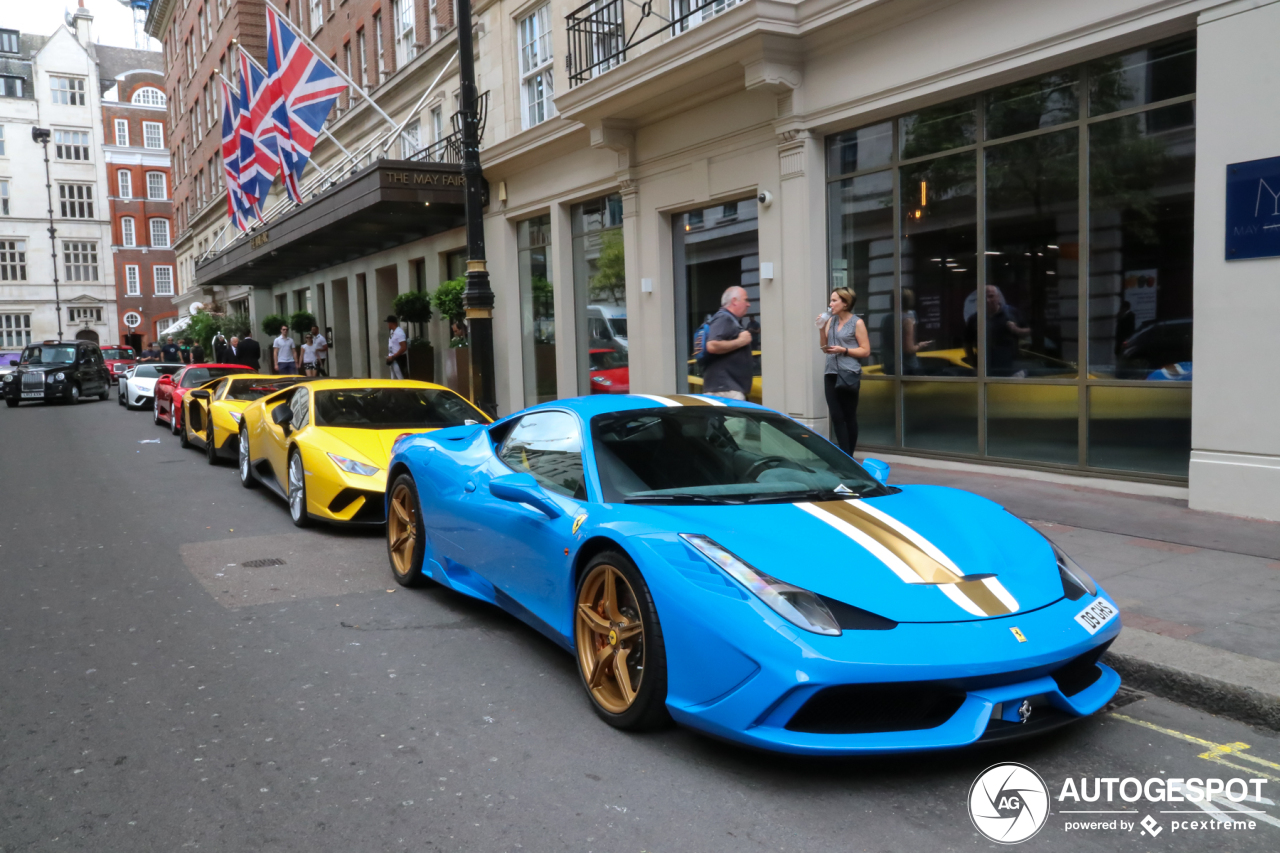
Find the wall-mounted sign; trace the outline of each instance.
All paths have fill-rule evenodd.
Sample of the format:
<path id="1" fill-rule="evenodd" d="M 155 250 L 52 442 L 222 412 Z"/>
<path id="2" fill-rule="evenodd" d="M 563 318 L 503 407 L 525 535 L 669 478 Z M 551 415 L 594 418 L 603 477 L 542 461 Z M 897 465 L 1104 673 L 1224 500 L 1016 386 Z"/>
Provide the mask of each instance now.
<path id="1" fill-rule="evenodd" d="M 250 243 L 251 249 L 255 249 L 264 245 L 269 241 L 269 232 L 264 231 L 251 237 L 251 241 Z"/>
<path id="2" fill-rule="evenodd" d="M 1227 165 L 1226 231 L 1225 258 L 1229 260 L 1280 256 L 1280 157 L 1276 157 Z"/>

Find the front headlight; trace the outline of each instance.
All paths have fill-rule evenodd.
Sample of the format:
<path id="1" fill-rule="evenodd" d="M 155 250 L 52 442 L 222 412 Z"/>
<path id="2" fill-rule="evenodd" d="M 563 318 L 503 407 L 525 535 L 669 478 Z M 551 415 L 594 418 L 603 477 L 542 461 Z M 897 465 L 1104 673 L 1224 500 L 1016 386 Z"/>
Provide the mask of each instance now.
<path id="1" fill-rule="evenodd" d="M 49 381 L 51 382 L 56 381 L 60 382 L 65 380 L 65 373 L 60 372 L 55 375 L 50 377 Z"/>
<path id="2" fill-rule="evenodd" d="M 236 424 L 240 424 L 242 419 L 242 413 L 234 411 L 230 411 L 229 414 Z"/>
<path id="3" fill-rule="evenodd" d="M 1086 573 L 1060 548 L 1056 544 L 1049 542 L 1054 554 L 1066 597 L 1070 600 L 1075 601 L 1087 595 L 1096 596 L 1098 591 L 1096 584 L 1090 576 Z"/>
<path id="4" fill-rule="evenodd" d="M 13 374 L 5 374 L 3 378 L 3 382 L 13 382 Z"/>
<path id="5" fill-rule="evenodd" d="M 591 377 L 591 381 L 600 384 L 604 386 L 610 386 L 614 383 L 612 381 L 604 377 Z"/>
<path id="6" fill-rule="evenodd" d="M 712 562 L 752 592 L 769 607 L 791 623 L 810 632 L 832 636 L 840 635 L 842 630 L 829 609 L 816 594 L 774 578 L 752 567 L 708 537 L 697 534 L 680 534 L 682 538 Z"/>
<path id="7" fill-rule="evenodd" d="M 348 473 L 366 476 L 373 476 L 378 473 L 380 469 L 374 466 L 352 460 L 332 453 L 328 453 L 329 458 L 342 470 Z"/>

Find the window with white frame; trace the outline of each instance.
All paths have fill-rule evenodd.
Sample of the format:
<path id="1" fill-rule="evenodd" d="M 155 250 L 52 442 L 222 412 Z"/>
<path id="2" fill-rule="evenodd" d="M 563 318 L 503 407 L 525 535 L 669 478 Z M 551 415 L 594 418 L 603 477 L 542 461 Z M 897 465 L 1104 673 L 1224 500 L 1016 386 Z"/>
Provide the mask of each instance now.
<path id="1" fill-rule="evenodd" d="M 368 72 L 367 39 L 367 34 L 362 28 L 357 34 L 358 45 L 357 52 L 357 74 L 354 81 L 362 88 L 366 87 L 366 76 Z"/>
<path id="2" fill-rule="evenodd" d="M 432 143 L 437 143 L 444 138 L 443 111 L 442 105 L 437 105 L 430 110 L 430 118 L 432 134 Z"/>
<path id="3" fill-rule="evenodd" d="M 132 192 L 131 173 L 125 169 L 121 169 L 117 171 L 118 191 L 118 197 L 122 199 L 127 199 L 132 198 Z"/>
<path id="4" fill-rule="evenodd" d="M 167 106 L 167 99 L 164 93 L 160 89 L 153 87 L 143 87 L 135 92 L 131 99 L 131 103 L 135 105 L 158 107 L 163 107 Z"/>
<path id="5" fill-rule="evenodd" d="M 130 329 L 135 329 L 142 323 L 142 316 L 136 312 L 130 311 L 125 314 L 122 319 L 126 327 Z"/>
<path id="6" fill-rule="evenodd" d="M 209 32 L 207 16 L 207 10 L 202 7 L 198 13 L 198 19 L 201 41 L 201 49 L 206 48 L 208 44 Z"/>
<path id="7" fill-rule="evenodd" d="M 94 219 L 93 186 L 88 184 L 58 183 L 61 217 L 69 219 Z"/>
<path id="8" fill-rule="evenodd" d="M 83 78 L 78 78 L 51 76 L 51 85 L 52 101 L 56 104 L 85 106 L 85 82 Z"/>
<path id="9" fill-rule="evenodd" d="M 163 123 L 157 122 L 143 122 L 144 147 L 154 149 L 160 149 L 164 148 L 164 140 Z"/>
<path id="10" fill-rule="evenodd" d="M 5 137 L 5 129 L 4 125 L 0 125 L 0 157 L 6 156 Z"/>
<path id="11" fill-rule="evenodd" d="M 26 255 L 26 244 L 25 240 L 6 239 L 8 240 L 0 240 L 0 281 L 11 282 L 19 282 L 26 281 L 27 274 Z"/>
<path id="12" fill-rule="evenodd" d="M 55 158 L 59 160 L 82 162 L 88 162 L 90 157 L 89 138 L 89 133 L 85 131 L 54 130 Z"/>
<path id="13" fill-rule="evenodd" d="M 135 219 L 127 216 L 121 218 L 121 233 L 122 245 L 125 247 L 136 247 Z"/>
<path id="14" fill-rule="evenodd" d="M 310 28 L 313 33 L 320 28 L 323 22 L 323 9 L 322 0 L 310 0 L 309 11 Z"/>
<path id="15" fill-rule="evenodd" d="M 544 5 L 519 21 L 519 40 L 523 125 L 526 129 L 542 122 L 554 115 L 552 69 L 552 48 L 549 5 Z"/>
<path id="16" fill-rule="evenodd" d="M 12 76 L 0 76 L 0 97 L 20 98 L 23 97 L 23 78 Z"/>
<path id="17" fill-rule="evenodd" d="M 114 120 L 114 144 L 118 146 L 129 146 L 129 127 L 127 119 L 120 119 L 118 118 Z"/>
<path id="18" fill-rule="evenodd" d="M 0 53 L 16 54 L 20 53 L 20 35 L 19 31 L 13 30 L 0 30 Z"/>
<path id="19" fill-rule="evenodd" d="M 167 183 L 165 174 L 162 172 L 156 172 L 152 171 L 147 173 L 146 177 L 147 183 L 147 197 L 151 200 L 163 200 L 167 198 Z"/>
<path id="20" fill-rule="evenodd" d="M 426 39 L 428 43 L 434 42 L 437 37 L 439 28 L 438 5 L 438 0 L 428 0 L 427 4 L 428 16 L 428 26 Z"/>
<path id="21" fill-rule="evenodd" d="M 124 269 L 125 273 L 126 296 L 140 296 L 140 290 L 139 265 L 125 265 Z"/>
<path id="22" fill-rule="evenodd" d="M 151 218 L 150 223 L 151 242 L 150 245 L 155 248 L 168 248 L 170 245 L 170 236 L 169 221 L 165 218 Z"/>
<path id="23" fill-rule="evenodd" d="M 415 32 L 414 7 L 413 0 L 393 0 L 394 37 L 396 53 L 396 65 L 397 69 L 407 64 L 414 56 Z"/>
<path id="24" fill-rule="evenodd" d="M 63 241 L 65 277 L 68 282 L 94 282 L 99 281 L 99 273 L 97 243 L 82 241 Z"/>
<path id="25" fill-rule="evenodd" d="M 170 266 L 153 266 L 153 278 L 155 295 L 160 296 L 174 296 L 173 277 L 173 268 Z"/>
<path id="26" fill-rule="evenodd" d="M 0 316 L 0 346 L 16 348 L 31 344 L 31 318 L 29 314 L 6 314 Z"/>
<path id="27" fill-rule="evenodd" d="M 176 322 L 176 318 L 172 317 L 160 319 L 155 321 L 156 335 L 157 339 L 161 338 L 168 329 Z"/>
<path id="28" fill-rule="evenodd" d="M 6 216 L 10 215 L 10 188 L 8 179 L 0 179 L 0 215 Z"/>
<path id="29" fill-rule="evenodd" d="M 381 12 L 374 15 L 375 42 L 377 66 L 377 77 L 375 83 L 379 84 L 385 80 L 386 75 L 385 52 L 385 46 Z"/>
<path id="30" fill-rule="evenodd" d="M 69 309 L 69 318 L 72 323 L 77 323 L 81 322 L 90 323 L 100 323 L 102 320 L 102 309 L 94 307 L 73 307 Z"/>
<path id="31" fill-rule="evenodd" d="M 403 160 L 421 149 L 421 125 L 420 120 L 415 119 L 405 126 L 400 137 L 401 156 Z"/>

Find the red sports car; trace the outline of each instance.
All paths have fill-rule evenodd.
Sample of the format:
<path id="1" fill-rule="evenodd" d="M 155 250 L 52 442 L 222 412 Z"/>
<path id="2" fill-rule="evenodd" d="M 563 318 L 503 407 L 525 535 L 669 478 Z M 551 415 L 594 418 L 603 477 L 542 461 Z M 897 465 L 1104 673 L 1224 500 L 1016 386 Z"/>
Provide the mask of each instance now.
<path id="1" fill-rule="evenodd" d="M 590 368 L 589 372 L 590 378 L 591 393 L 614 394 L 629 394 L 629 368 L 628 355 L 626 351 L 610 349 L 591 349 L 589 352 Z"/>
<path id="2" fill-rule="evenodd" d="M 255 372 L 245 365 L 225 364 L 197 364 L 188 366 L 174 374 L 161 376 L 156 382 L 154 400 L 154 424 L 159 425 L 168 425 L 174 435 L 179 435 L 181 430 L 181 414 L 183 407 L 183 398 L 187 392 L 213 380 L 232 374 Z"/>
<path id="3" fill-rule="evenodd" d="M 112 384 L 117 384 L 121 376 L 131 367 L 135 366 L 137 362 L 135 352 L 130 346 L 103 344 L 100 349 L 105 362 L 110 372 Z"/>

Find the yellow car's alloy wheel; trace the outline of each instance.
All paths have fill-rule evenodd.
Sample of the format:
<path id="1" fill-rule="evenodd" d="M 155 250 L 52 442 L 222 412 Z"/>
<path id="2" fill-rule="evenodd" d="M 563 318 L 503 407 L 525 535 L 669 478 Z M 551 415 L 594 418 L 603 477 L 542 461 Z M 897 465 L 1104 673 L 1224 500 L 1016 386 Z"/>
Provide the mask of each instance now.
<path id="1" fill-rule="evenodd" d="M 395 572 L 402 577 L 410 575 L 414 569 L 413 559 L 417 537 L 414 515 L 413 497 L 408 486 L 402 483 L 397 483 L 393 490 L 390 503 L 390 511 L 387 522 L 389 549 Z"/>
<path id="2" fill-rule="evenodd" d="M 645 634 L 637 596 L 631 585 L 619 569 L 606 562 L 595 566 L 580 587 L 575 614 L 575 635 L 580 667 L 592 697 L 604 709 L 613 714 L 621 714 L 632 706 L 641 688 L 645 665 Z"/>

